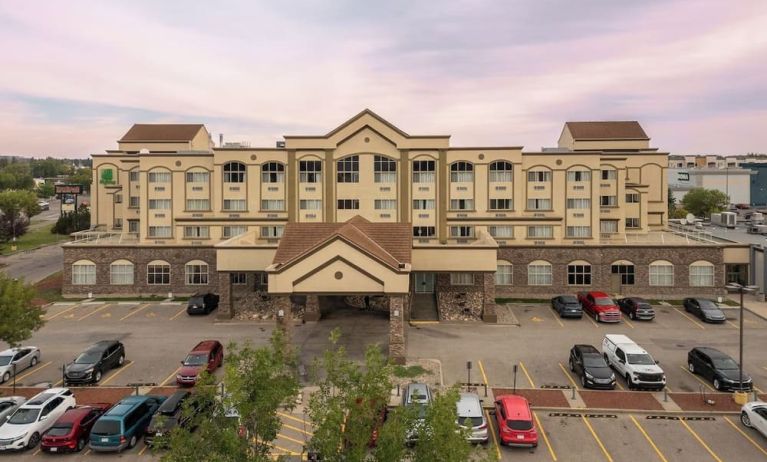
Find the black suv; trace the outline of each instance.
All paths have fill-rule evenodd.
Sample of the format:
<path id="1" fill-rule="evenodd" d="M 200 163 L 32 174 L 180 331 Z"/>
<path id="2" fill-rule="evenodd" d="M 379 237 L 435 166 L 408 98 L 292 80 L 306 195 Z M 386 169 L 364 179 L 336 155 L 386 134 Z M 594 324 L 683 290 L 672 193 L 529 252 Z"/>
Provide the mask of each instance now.
<path id="1" fill-rule="evenodd" d="M 154 439 L 163 435 L 167 435 L 176 427 L 185 428 L 192 424 L 192 419 L 200 410 L 200 399 L 194 399 L 190 400 L 185 413 L 184 406 L 191 396 L 191 392 L 182 390 L 176 392 L 165 400 L 153 416 L 145 432 L 144 439 L 146 445 L 151 446 L 155 443 Z"/>
<path id="2" fill-rule="evenodd" d="M 90 346 L 76 357 L 74 361 L 65 367 L 64 376 L 64 385 L 75 384 L 83 384 L 98 383 L 101 379 L 103 374 L 109 370 L 114 368 L 121 367 L 125 361 L 125 352 L 124 345 L 120 342 L 116 340 L 100 341 Z"/>
<path id="3" fill-rule="evenodd" d="M 684 301 L 684 307 L 686 311 L 695 315 L 705 322 L 716 323 L 723 323 L 726 321 L 726 317 L 721 309 L 711 300 L 699 298 L 686 298 Z"/>
<path id="4" fill-rule="evenodd" d="M 740 371 L 738 363 L 728 355 L 714 348 L 708 347 L 696 347 L 688 352 L 688 368 L 691 373 L 697 374 L 711 381 L 717 390 L 741 390 L 750 391 L 753 387 L 752 379 L 744 370 L 742 384 L 739 379 Z"/>
<path id="5" fill-rule="evenodd" d="M 579 345 L 572 346 L 570 351 L 569 362 L 570 370 L 580 377 L 581 385 L 585 388 L 615 389 L 616 379 L 613 372 L 597 349 L 591 345 Z"/>
<path id="6" fill-rule="evenodd" d="M 581 318 L 583 314 L 582 305 L 575 296 L 569 295 L 561 295 L 551 299 L 551 306 L 562 318 L 566 317 Z"/>
<path id="7" fill-rule="evenodd" d="M 655 317 L 655 312 L 650 303 L 643 299 L 638 297 L 629 297 L 617 300 L 617 304 L 622 312 L 627 314 L 633 320 L 639 319 L 640 320 L 653 320 Z"/>
<path id="8" fill-rule="evenodd" d="M 188 302 L 187 311 L 188 315 L 197 314 L 204 314 L 206 315 L 217 308 L 219 303 L 219 296 L 212 293 L 207 293 L 205 294 L 196 294 L 191 297 Z"/>

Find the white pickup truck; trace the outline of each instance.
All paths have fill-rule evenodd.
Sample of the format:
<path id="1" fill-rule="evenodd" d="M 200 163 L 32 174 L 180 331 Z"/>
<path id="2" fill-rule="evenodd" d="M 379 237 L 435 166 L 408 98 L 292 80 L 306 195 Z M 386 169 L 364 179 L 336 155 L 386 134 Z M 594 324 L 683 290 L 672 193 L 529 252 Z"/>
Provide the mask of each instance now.
<path id="1" fill-rule="evenodd" d="M 606 362 L 621 376 L 625 378 L 629 388 L 664 389 L 666 382 L 666 377 L 664 372 L 650 354 L 628 337 L 624 335 L 612 334 L 606 334 L 602 343 L 602 352 Z"/>

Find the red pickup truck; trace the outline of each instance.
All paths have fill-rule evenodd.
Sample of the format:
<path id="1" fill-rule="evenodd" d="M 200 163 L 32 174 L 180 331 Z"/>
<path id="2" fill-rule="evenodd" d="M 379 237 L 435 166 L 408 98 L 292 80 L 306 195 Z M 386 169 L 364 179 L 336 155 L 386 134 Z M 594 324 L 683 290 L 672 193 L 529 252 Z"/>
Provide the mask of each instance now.
<path id="1" fill-rule="evenodd" d="M 616 323 L 620 322 L 622 317 L 621 312 L 617 304 L 606 293 L 597 291 L 589 292 L 578 292 L 578 299 L 581 304 L 584 311 L 592 316 L 597 321 Z"/>

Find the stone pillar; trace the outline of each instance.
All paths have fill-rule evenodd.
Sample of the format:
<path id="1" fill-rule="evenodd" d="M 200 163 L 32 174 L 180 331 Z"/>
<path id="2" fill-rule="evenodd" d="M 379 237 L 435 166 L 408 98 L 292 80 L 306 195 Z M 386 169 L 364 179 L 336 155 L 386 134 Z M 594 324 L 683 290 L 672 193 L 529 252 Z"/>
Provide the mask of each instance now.
<path id="1" fill-rule="evenodd" d="M 219 304 L 217 316 L 218 319 L 229 319 L 233 318 L 234 314 L 232 299 L 232 286 L 229 272 L 223 272 L 219 271 L 218 273 L 219 300 Z"/>
<path id="2" fill-rule="evenodd" d="M 293 327 L 293 319 L 292 304 L 289 295 L 275 295 L 272 296 L 275 312 L 276 326 L 284 331 L 288 340 L 292 339 L 291 338 Z"/>
<path id="3" fill-rule="evenodd" d="M 389 300 L 390 330 L 389 341 L 389 358 L 393 363 L 400 364 L 404 364 L 406 359 L 406 345 L 404 315 L 404 296 L 400 295 L 390 295 Z"/>
<path id="4" fill-rule="evenodd" d="M 489 323 L 497 323 L 497 319 L 495 297 L 495 282 L 493 273 L 485 273 L 482 275 L 483 281 L 482 290 L 483 288 L 483 300 L 482 321 Z"/>
<path id="5" fill-rule="evenodd" d="M 316 322 L 320 320 L 321 314 L 319 304 L 319 300 L 318 296 L 314 295 L 307 295 L 306 299 L 306 303 L 304 317 L 304 321 L 309 322 Z"/>

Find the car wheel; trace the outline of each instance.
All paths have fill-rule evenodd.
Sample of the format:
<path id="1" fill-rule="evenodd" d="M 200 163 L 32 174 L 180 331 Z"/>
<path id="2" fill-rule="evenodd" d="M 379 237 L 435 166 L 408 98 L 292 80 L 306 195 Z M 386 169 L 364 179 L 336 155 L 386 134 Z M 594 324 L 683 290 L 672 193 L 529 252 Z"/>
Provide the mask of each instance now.
<path id="1" fill-rule="evenodd" d="M 750 418 L 747 413 L 744 410 L 741 414 L 740 421 L 741 419 L 742 424 L 748 428 L 752 428 L 752 424 L 751 423 Z"/>
<path id="2" fill-rule="evenodd" d="M 628 389 L 630 390 L 634 389 L 634 384 L 629 374 L 626 374 L 625 378 L 627 383 Z"/>
<path id="3" fill-rule="evenodd" d="M 583 388 L 586 388 L 586 382 L 585 375 L 581 375 L 580 381 Z"/>
<path id="4" fill-rule="evenodd" d="M 575 368 L 574 370 L 574 364 L 572 359 L 570 359 L 569 362 L 569 367 L 572 372 L 574 372 Z"/>
<path id="5" fill-rule="evenodd" d="M 636 318 L 636 316 L 634 312 L 633 311 L 629 313 L 629 316 L 631 320 L 635 320 Z"/>
<path id="6" fill-rule="evenodd" d="M 695 368 L 693 363 L 692 362 L 688 362 L 688 369 L 690 372 L 694 374 L 695 372 Z"/>
<path id="7" fill-rule="evenodd" d="M 133 435 L 130 440 L 128 444 L 127 449 L 131 449 L 132 448 L 136 445 L 137 441 L 137 439 L 135 435 Z"/>
<path id="8" fill-rule="evenodd" d="M 124 355 L 120 355 L 118 359 L 118 367 L 122 366 L 124 364 L 125 360 L 125 359 Z"/>
<path id="9" fill-rule="evenodd" d="M 96 383 L 100 381 L 102 376 L 102 374 L 100 370 L 96 370 L 94 376 L 95 381 Z"/>
<path id="10" fill-rule="evenodd" d="M 3 375 L 1 383 L 7 382 L 10 378 L 10 372 L 7 372 Z"/>
<path id="11" fill-rule="evenodd" d="M 718 378 L 714 378 L 713 383 L 714 388 L 719 391 L 720 389 L 721 391 L 721 383 L 720 383 Z"/>
<path id="12" fill-rule="evenodd" d="M 595 313 L 594 318 L 595 316 L 595 320 L 598 324 L 599 320 L 599 314 L 597 313 Z"/>
<path id="13" fill-rule="evenodd" d="M 30 362 L 30 368 L 36 366 L 38 362 L 38 358 L 36 356 L 32 358 Z"/>
<path id="14" fill-rule="evenodd" d="M 77 447 L 77 451 L 79 452 L 83 450 L 86 444 L 85 439 L 81 438 L 78 440 Z"/>
<path id="15" fill-rule="evenodd" d="M 27 449 L 34 449 L 38 445 L 40 441 L 40 437 L 39 433 L 33 433 L 33 434 L 30 438 L 27 444 Z"/>

